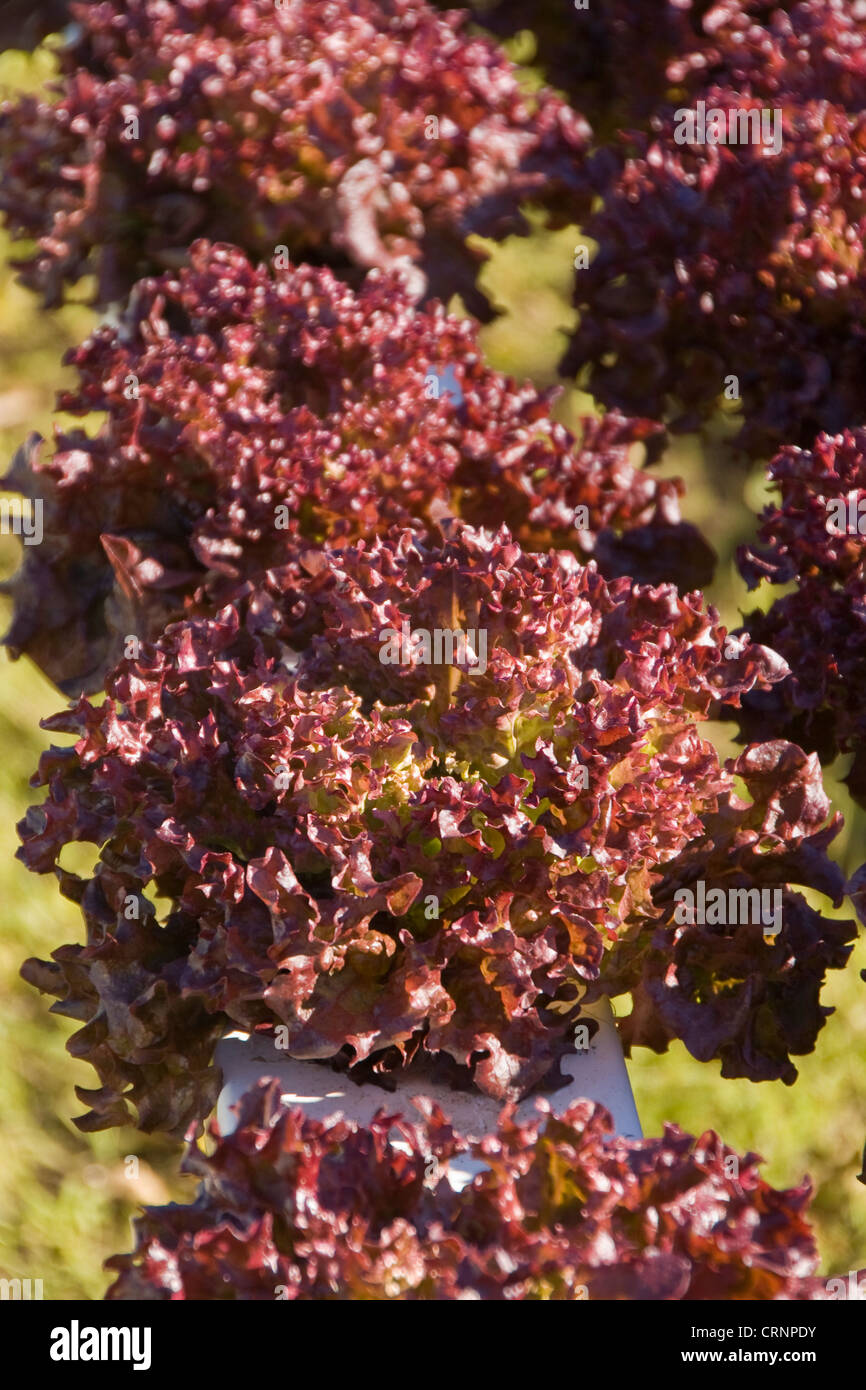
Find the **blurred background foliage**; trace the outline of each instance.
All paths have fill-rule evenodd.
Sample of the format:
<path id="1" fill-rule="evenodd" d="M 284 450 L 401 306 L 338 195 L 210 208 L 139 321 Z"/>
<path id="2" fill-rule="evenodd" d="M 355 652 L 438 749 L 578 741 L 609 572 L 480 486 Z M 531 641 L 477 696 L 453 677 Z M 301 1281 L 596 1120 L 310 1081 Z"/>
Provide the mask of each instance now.
<path id="1" fill-rule="evenodd" d="M 132 1128 L 84 1137 L 70 1121 L 81 1109 L 73 1087 L 93 1085 L 93 1071 L 64 1051 L 74 1023 L 49 1014 L 48 1002 L 19 979 L 19 965 L 29 954 L 47 957 L 56 946 L 81 934 L 77 910 L 58 894 L 53 878 L 37 879 L 15 861 L 15 825 L 35 796 L 27 783 L 48 740 L 37 721 L 61 708 L 64 700 L 28 662 L 10 663 L 4 651 L 0 684 L 0 899 L 4 909 L 0 939 L 0 1275 L 43 1279 L 45 1298 L 100 1299 L 107 1284 L 101 1261 L 130 1245 L 130 1220 L 142 1204 L 192 1200 L 194 1181 L 177 1176 L 178 1148 L 169 1139 L 151 1139 Z M 866 965 L 866 945 L 860 940 L 847 970 L 833 973 L 822 997 L 833 1008 L 814 1054 L 802 1059 L 797 1085 L 721 1080 L 718 1065 L 697 1063 L 678 1041 L 664 1057 L 639 1050 L 628 1065 L 645 1134 L 657 1134 L 666 1120 L 697 1134 L 714 1127 L 732 1147 L 764 1156 L 766 1178 L 777 1186 L 794 1186 L 808 1172 L 817 1191 L 813 1211 L 825 1274 L 866 1266 L 866 1188 L 856 1182 L 866 1125 L 866 987 L 858 974 Z M 549 233 L 533 221 L 531 235 L 491 247 L 483 279 L 503 314 L 481 332 L 484 350 L 493 367 L 544 386 L 557 385 L 556 366 L 573 313 L 570 304 L 575 249 L 584 244 L 577 227 Z M 7 460 L 32 429 L 51 437 L 55 392 L 72 380 L 61 353 L 87 335 L 98 319 L 82 302 L 49 314 L 38 311 L 34 297 L 15 283 L 8 242 L 0 235 L 0 455 Z M 754 533 L 755 515 L 766 501 L 762 465 L 748 471 L 726 445 L 737 420 L 721 412 L 706 436 L 675 438 L 656 470 L 685 480 L 684 515 L 703 529 L 719 555 L 716 577 L 706 594 L 731 628 L 756 604 L 735 572 L 735 547 Z M 866 817 L 853 806 L 839 780 L 846 770 L 841 763 L 826 771 L 827 791 L 847 822 L 835 845 L 835 856 L 849 874 L 866 856 Z M 31 57 L 11 51 L 0 56 L 0 95 L 43 83 L 54 67 L 49 43 Z M 595 406 L 578 382 L 561 391 L 555 413 L 575 430 Z M 19 542 L 0 536 L 0 576 L 7 578 L 18 566 Z M 725 757 L 735 752 L 726 725 L 710 725 L 707 732 Z M 532 44 L 522 35 L 512 51 L 525 61 Z M 534 86 L 538 75 L 527 69 L 527 85 Z"/>

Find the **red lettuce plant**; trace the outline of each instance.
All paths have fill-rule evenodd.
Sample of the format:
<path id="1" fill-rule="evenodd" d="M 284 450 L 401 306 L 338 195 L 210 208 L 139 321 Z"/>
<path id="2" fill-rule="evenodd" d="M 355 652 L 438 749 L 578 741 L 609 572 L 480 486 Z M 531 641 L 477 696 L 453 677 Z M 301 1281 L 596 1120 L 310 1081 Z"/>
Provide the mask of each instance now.
<path id="1" fill-rule="evenodd" d="M 44 537 L 13 582 L 12 654 L 27 652 L 77 703 L 46 726 L 76 740 L 44 754 L 36 780 L 46 797 L 21 823 L 21 859 L 81 906 L 86 937 L 23 969 L 80 1026 L 69 1049 L 96 1068 L 81 1129 L 127 1124 L 180 1134 L 203 1119 L 217 1096 L 213 1046 L 228 1024 L 282 1034 L 290 1052 L 376 1080 L 416 1059 L 503 1101 L 555 1088 L 585 1002 L 630 995 L 622 1041 L 663 1051 L 674 1038 L 730 1076 L 791 1081 L 826 1019 L 821 985 L 848 957 L 855 924 L 823 918 L 797 888 L 842 902 L 846 884 L 827 852 L 839 826 L 822 788 L 819 755 L 858 749 L 859 719 L 846 691 L 858 654 L 837 655 L 860 610 L 859 541 L 820 532 L 818 498 L 832 484 L 859 498 L 860 434 L 784 452 L 773 466 L 784 496 L 743 572 L 801 586 L 733 642 L 693 588 L 708 578 L 712 552 L 678 516 L 679 487 L 637 469 L 634 445 L 657 458 L 665 416 L 690 429 L 711 413 L 729 373 L 739 378 L 749 451 L 856 422 L 863 379 L 863 8 L 825 0 L 789 5 L 709 0 L 475 7 L 501 33 L 536 26 L 541 61 L 595 119 L 599 137 L 551 89 L 529 92 L 499 48 L 418 0 L 108 0 L 72 5 L 54 92 L 7 103 L 0 116 L 6 226 L 30 245 L 19 268 L 49 306 L 92 275 L 94 302 L 126 307 L 70 356 L 79 382 L 58 401 L 83 427 L 58 431 L 51 459 L 30 439 L 5 482 L 44 504 Z M 506 1112 L 493 1135 L 471 1145 L 427 1102 L 416 1125 L 381 1113 L 369 1128 L 304 1120 L 265 1086 L 244 1097 L 239 1131 L 187 1160 L 205 1183 L 196 1205 L 145 1214 L 134 1255 L 116 1258 L 112 1298 L 821 1298 L 804 1210 L 809 1189 L 776 1193 L 713 1136 L 612 1140 L 607 1113 L 587 1101 L 528 1125 Z M 578 279 L 579 324 L 566 359 L 618 413 L 584 425 L 579 444 L 553 417 L 551 398 L 483 366 L 474 326 L 448 316 L 436 298 L 458 293 L 479 317 L 492 312 L 475 278 L 483 252 L 466 238 L 524 233 L 529 201 L 557 228 L 578 220 L 600 248 Z M 682 146 L 673 138 L 685 102 L 782 111 L 782 149 Z M 680 911 L 684 889 L 779 895 L 778 929 Z M 797 619 L 820 599 L 833 640 L 830 669 L 809 671 Z M 722 765 L 699 726 L 723 711 L 760 739 Z M 459 1196 L 431 1167 L 468 1150 L 490 1168 Z M 64 855 L 75 842 L 94 847 L 90 873 L 72 873 Z M 40 6 L 27 41 L 66 13 Z M 861 909 L 863 871 L 848 885 Z"/>
<path id="2" fill-rule="evenodd" d="M 746 7 L 719 7 L 710 45 L 681 56 L 668 70 L 677 94 L 658 106 L 648 133 L 635 132 L 626 140 L 612 173 L 605 172 L 603 204 L 586 226 L 600 248 L 591 266 L 577 271 L 575 297 L 582 318 L 562 367 L 569 372 L 590 363 L 591 389 L 606 403 L 672 419 L 676 428 L 694 429 L 717 407 L 730 376 L 736 377 L 744 424 L 739 443 L 757 455 L 783 442 L 808 445 L 820 429 L 834 432 L 859 419 L 866 365 L 863 323 L 866 293 L 863 263 L 866 175 L 864 20 L 856 7 L 816 0 L 775 11 L 766 24 L 751 23 Z M 780 113 L 781 146 L 677 143 L 678 134 L 688 134 L 681 114 L 701 99 L 709 110 Z"/>
<path id="3" fill-rule="evenodd" d="M 285 245 L 293 258 L 321 260 L 346 273 L 375 267 L 399 269 L 415 296 L 460 294 L 475 314 L 490 315 L 486 300 L 474 283 L 482 252 L 465 244 L 470 233 L 499 237 L 528 230 L 520 206 L 531 200 L 544 206 L 554 225 L 563 225 L 586 199 L 582 164 L 590 128 L 552 92 L 523 93 L 511 66 L 491 40 L 465 35 L 458 11 L 443 17 L 417 0 L 157 0 L 104 0 L 101 4 L 69 6 L 81 29 L 60 51 L 62 81 L 53 101 L 27 95 L 5 106 L 0 122 L 0 155 L 5 169 L 1 205 L 12 233 L 39 244 L 22 277 L 54 305 L 83 274 L 96 275 L 96 300 L 106 303 L 124 295 L 139 277 L 184 262 L 190 242 L 201 234 L 240 245 L 259 259 Z"/>
<path id="4" fill-rule="evenodd" d="M 739 566 L 751 589 L 763 582 L 797 587 L 777 598 L 767 612 L 754 611 L 747 619 L 750 632 L 782 654 L 790 668 L 789 676 L 766 691 L 749 695 L 736 715 L 748 737 L 763 737 L 769 729 L 793 738 L 805 748 L 816 750 L 822 762 L 830 763 L 841 753 L 854 755 L 846 781 L 858 802 L 866 803 L 866 713 L 863 708 L 862 686 L 866 663 L 866 636 L 863 619 L 866 578 L 866 431 L 858 429 L 835 436 L 821 435 L 810 450 L 783 448 L 768 469 L 779 500 L 764 510 L 758 544 L 741 547 Z"/>
<path id="5" fill-rule="evenodd" d="M 281 1106 L 276 1082 L 242 1097 L 239 1126 L 229 1137 L 217 1137 L 210 1157 L 191 1145 L 183 1167 L 203 1180 L 195 1204 L 148 1209 L 135 1223 L 136 1249 L 106 1262 L 118 1276 L 106 1295 L 109 1300 L 591 1300 L 826 1299 L 807 1213 L 810 1185 L 779 1192 L 759 1177 L 756 1155 L 737 1156 L 711 1130 L 696 1140 L 670 1124 L 661 1138 L 631 1141 L 613 1137 L 611 1119 L 603 1107 L 581 1100 L 559 1118 L 542 1109 L 537 1119 L 519 1124 L 508 1111 L 484 1141 L 471 1143 L 455 1132 L 437 1106 L 419 1101 L 422 1119 L 411 1122 L 381 1111 L 366 1129 L 340 1119 L 327 1125 Z M 450 1158 L 467 1151 L 489 1167 L 460 1193 L 453 1192 L 444 1174 Z"/>
<path id="6" fill-rule="evenodd" d="M 737 73 L 741 57 L 752 71 L 757 48 L 763 46 L 770 78 L 776 63 L 770 31 L 788 29 L 790 13 L 808 43 L 817 29 L 823 29 L 823 52 L 809 55 L 831 70 L 863 65 L 855 50 L 859 0 L 826 0 L 805 4 L 800 0 L 590 0 L 584 8 L 554 0 L 477 0 L 468 7 L 477 22 L 503 39 L 531 30 L 535 41 L 534 65 L 539 65 L 549 81 L 566 92 L 606 138 L 615 136 L 618 129 L 645 125 L 657 107 L 681 92 L 686 74 L 693 73 L 703 81 L 713 80 L 722 72 Z"/>
<path id="7" fill-rule="evenodd" d="M 526 547 L 569 546 L 583 559 L 595 554 L 606 574 L 700 586 L 711 574 L 713 555 L 694 527 L 679 520 L 678 482 L 658 480 L 636 466 L 636 452 L 654 458 L 661 431 L 649 421 L 616 416 L 586 422 L 580 444 L 550 414 L 550 394 L 514 382 L 483 365 L 473 323 L 448 317 L 438 305 L 417 313 L 394 279 L 372 274 L 357 294 L 321 268 L 254 269 L 239 250 L 201 242 L 192 247 L 188 269 L 140 284 L 120 329 L 102 328 L 68 357 L 80 375 L 78 387 L 60 396 L 60 408 L 78 416 L 100 412 L 100 429 L 61 431 L 53 457 L 43 462 L 37 436 L 19 452 L 5 484 L 43 500 L 43 543 L 25 549 L 24 565 L 11 586 L 16 606 L 6 645 L 33 658 L 67 694 L 101 687 L 106 669 L 122 655 L 126 633 L 153 637 L 197 595 L 199 610 L 212 611 L 218 586 L 288 562 L 312 545 L 374 536 L 390 524 L 457 516 L 476 524 L 507 526 Z"/>
<path id="8" fill-rule="evenodd" d="M 528 556 L 507 536 L 464 529 L 438 546 L 411 534 L 337 550 L 314 548 L 287 569 L 256 580 L 214 619 L 179 623 L 110 676 L 102 706 L 84 700 L 46 726 L 78 736 L 76 745 L 46 752 L 38 774 L 48 798 L 22 821 L 22 860 L 35 872 L 52 872 L 85 915 L 87 940 L 25 965 L 27 979 L 58 996 L 56 1008 L 85 1024 L 69 1046 L 98 1069 L 101 1089 L 78 1094 L 92 1106 L 87 1129 L 125 1122 L 135 1105 L 140 1127 L 180 1130 L 214 1099 L 209 1050 L 228 1019 L 249 1029 L 283 1024 L 291 1054 L 398 1066 L 420 1048 L 468 1068 L 476 1086 L 501 1099 L 558 1082 L 557 1067 L 585 995 L 634 993 L 624 1040 L 663 1049 L 676 1036 L 701 1058 L 720 1057 L 727 1075 L 794 1080 L 793 1054 L 810 1051 L 828 1010 L 818 1002 L 825 971 L 845 964 L 854 924 L 822 919 L 790 885 L 806 883 L 842 901 L 843 878 L 825 854 L 839 821 L 829 821 L 817 760 L 782 742 L 756 746 L 724 769 L 696 727 L 716 703 L 780 676 L 774 655 L 754 646 L 726 659 L 724 632 L 693 596 L 605 580 L 566 553 Z M 753 926 L 674 925 L 675 891 L 701 878 L 725 888 L 760 885 L 784 890 L 783 928 L 771 943 Z M 451 664 L 433 665 L 420 647 L 387 660 L 403 627 L 414 633 L 468 630 L 471 650 Z M 62 850 L 74 840 L 93 843 L 98 862 L 87 879 L 62 868 Z M 740 776 L 751 800 L 734 793 Z"/>

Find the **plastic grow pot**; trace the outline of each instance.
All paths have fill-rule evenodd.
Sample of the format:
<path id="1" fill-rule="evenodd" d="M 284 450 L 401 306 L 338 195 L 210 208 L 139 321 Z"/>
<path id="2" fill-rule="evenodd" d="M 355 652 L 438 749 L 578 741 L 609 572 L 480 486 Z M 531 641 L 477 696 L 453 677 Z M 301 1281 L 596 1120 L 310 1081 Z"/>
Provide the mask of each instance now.
<path id="1" fill-rule="evenodd" d="M 402 1111 L 408 1118 L 416 1114 L 411 1098 L 422 1093 L 440 1106 L 460 1133 L 476 1141 L 494 1130 L 503 1104 L 479 1092 L 458 1090 L 433 1080 L 411 1064 L 403 1071 L 389 1074 L 396 1086 L 391 1090 L 369 1081 L 359 1083 L 319 1061 L 300 1060 L 278 1050 L 271 1036 L 232 1031 L 223 1038 L 216 1049 L 216 1061 L 224 1076 L 215 1114 L 221 1134 L 232 1133 L 238 1121 L 233 1107 L 245 1090 L 263 1078 L 275 1078 L 280 1082 L 283 1101 L 316 1118 L 327 1121 L 340 1116 L 365 1126 L 381 1108 Z M 588 1098 L 603 1103 L 610 1112 L 618 1135 L 639 1139 L 642 1134 L 619 1038 L 609 1003 L 604 1000 L 583 1010 L 600 1024 L 587 1049 L 576 1049 L 563 1060 L 562 1070 L 570 1079 L 568 1084 L 546 1096 L 554 1112 L 560 1114 L 577 1098 Z M 447 1178 L 458 1191 L 485 1167 L 484 1163 L 460 1154 L 449 1163 Z M 518 1118 L 526 1120 L 536 1112 L 532 1095 L 518 1106 Z"/>

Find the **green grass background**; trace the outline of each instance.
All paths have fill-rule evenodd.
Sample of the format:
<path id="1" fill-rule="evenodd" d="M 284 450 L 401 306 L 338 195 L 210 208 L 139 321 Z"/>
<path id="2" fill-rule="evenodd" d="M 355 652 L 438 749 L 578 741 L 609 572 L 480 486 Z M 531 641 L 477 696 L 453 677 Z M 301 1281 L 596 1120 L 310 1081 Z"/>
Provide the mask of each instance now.
<path id="1" fill-rule="evenodd" d="M 29 955 L 47 956 L 59 944 L 80 938 L 79 915 L 57 892 L 53 878 L 36 878 L 15 861 L 16 824 L 35 795 L 27 784 L 47 740 L 37 721 L 63 706 L 63 699 L 27 661 L 11 663 L 1 654 L 0 685 L 0 1000 L 0 1276 L 42 1278 L 45 1298 L 100 1299 L 107 1284 L 101 1261 L 130 1244 L 130 1220 L 142 1203 L 192 1199 L 194 1183 L 177 1175 L 178 1145 L 142 1136 L 134 1128 L 83 1137 L 70 1120 L 82 1110 L 72 1088 L 94 1084 L 92 1069 L 65 1053 L 65 1042 L 75 1025 L 49 1013 L 49 1002 L 19 980 L 19 964 Z M 866 1188 L 856 1181 L 866 1129 L 866 985 L 859 977 L 866 954 L 861 940 L 847 970 L 832 975 L 823 1000 L 836 1008 L 820 1036 L 815 1053 L 801 1060 L 797 1085 L 721 1080 L 717 1064 L 699 1064 L 677 1043 L 661 1058 L 640 1050 L 629 1066 L 645 1134 L 657 1134 L 666 1119 L 696 1133 L 715 1127 L 732 1147 L 763 1154 L 767 1179 L 779 1186 L 795 1185 L 808 1172 L 816 1189 L 813 1214 L 826 1274 L 866 1266 Z M 552 386 L 564 333 L 572 320 L 569 297 L 577 230 L 538 231 L 494 249 L 484 279 L 505 313 L 481 333 L 488 360 L 502 370 Z M 50 437 L 54 392 L 72 379 L 59 360 L 64 349 L 84 337 L 96 319 L 80 304 L 46 315 L 8 269 L 9 245 L 0 237 L 0 457 L 8 458 L 32 428 Z M 720 555 L 717 577 L 708 594 L 730 625 L 737 624 L 746 595 L 733 566 L 734 547 L 753 533 L 755 512 L 765 500 L 761 468 L 748 473 L 734 465 L 724 443 L 735 423 L 721 416 L 707 438 L 675 440 L 658 470 L 687 480 L 684 514 L 703 528 Z M 834 853 L 849 873 L 866 855 L 863 815 L 852 807 L 839 780 L 842 764 L 827 772 L 828 792 L 847 818 Z M 50 71 L 51 59 L 44 49 L 31 60 L 15 53 L 0 56 L 0 90 L 34 85 Z M 577 385 L 561 393 L 556 412 L 572 425 L 594 405 Z M 18 542 L 0 537 L 0 570 L 5 578 L 18 564 Z M 725 755 L 733 752 L 725 727 L 711 725 L 708 732 Z"/>

